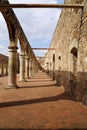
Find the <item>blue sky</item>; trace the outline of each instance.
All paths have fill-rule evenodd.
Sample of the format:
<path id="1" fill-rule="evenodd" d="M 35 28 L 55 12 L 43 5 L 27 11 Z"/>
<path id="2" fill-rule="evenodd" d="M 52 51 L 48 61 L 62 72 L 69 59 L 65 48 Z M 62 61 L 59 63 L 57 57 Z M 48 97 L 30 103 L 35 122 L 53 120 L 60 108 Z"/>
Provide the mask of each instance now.
<path id="1" fill-rule="evenodd" d="M 23 29 L 30 44 L 32 48 L 41 48 L 41 47 L 45 48 L 49 47 L 54 31 L 59 17 L 61 12 L 61 10 L 59 9 L 38 9 L 32 8 L 34 9 L 14 9 L 15 12 Z M 7 29 L 6 24 L 2 15 L 0 13 L 0 53 L 7 55 L 8 55 L 8 51 L 9 41 L 8 33 Z M 60 3 L 58 4 L 63 4 L 64 0 L 33 0 L 9 0 L 11 4 L 12 3 L 44 3 L 55 4 Z M 39 56 L 40 56 L 44 55 L 45 51 L 35 51 L 35 54 Z M 18 51 L 20 52 L 20 48 Z"/>

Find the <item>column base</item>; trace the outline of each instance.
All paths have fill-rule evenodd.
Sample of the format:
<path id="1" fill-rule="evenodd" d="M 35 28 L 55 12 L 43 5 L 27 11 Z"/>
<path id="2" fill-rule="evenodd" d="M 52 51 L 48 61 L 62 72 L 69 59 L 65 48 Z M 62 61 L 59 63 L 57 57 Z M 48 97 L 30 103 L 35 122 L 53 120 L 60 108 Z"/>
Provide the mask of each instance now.
<path id="1" fill-rule="evenodd" d="M 31 77 L 33 76 L 29 76 L 29 79 L 33 78 Z"/>
<path id="2" fill-rule="evenodd" d="M 21 80 L 18 81 L 20 82 L 27 82 L 27 80 L 23 79 Z"/>
<path id="3" fill-rule="evenodd" d="M 8 85 L 8 86 L 4 88 L 6 89 L 15 89 L 19 88 L 17 85 L 13 84 L 12 85 Z"/>
<path id="4" fill-rule="evenodd" d="M 26 79 L 30 79 L 32 77 L 25 77 Z"/>

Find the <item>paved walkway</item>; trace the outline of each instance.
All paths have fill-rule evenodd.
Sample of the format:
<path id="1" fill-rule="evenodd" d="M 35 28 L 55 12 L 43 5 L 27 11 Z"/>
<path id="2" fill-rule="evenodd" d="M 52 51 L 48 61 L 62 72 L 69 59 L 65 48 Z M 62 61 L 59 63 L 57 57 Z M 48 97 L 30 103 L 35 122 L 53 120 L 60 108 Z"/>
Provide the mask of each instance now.
<path id="1" fill-rule="evenodd" d="M 86 130 L 87 126 L 87 107 L 80 103 L 75 101 L 69 94 L 65 93 L 63 87 L 60 87 L 56 86 L 55 82 L 50 80 L 48 76 L 45 73 L 41 72 L 40 72 L 36 75 L 31 79 L 30 79 L 26 82 L 18 82 L 18 84 L 20 88 L 18 89 L 4 89 L 7 85 L 7 77 L 0 78 L 0 128 L 1 130 L 6 129 L 13 129 L 11 130 L 18 129 L 37 129 L 37 130 L 41 129 L 45 130 L 46 129 L 54 129 L 52 130 L 64 128 L 65 129 L 85 128 Z"/>

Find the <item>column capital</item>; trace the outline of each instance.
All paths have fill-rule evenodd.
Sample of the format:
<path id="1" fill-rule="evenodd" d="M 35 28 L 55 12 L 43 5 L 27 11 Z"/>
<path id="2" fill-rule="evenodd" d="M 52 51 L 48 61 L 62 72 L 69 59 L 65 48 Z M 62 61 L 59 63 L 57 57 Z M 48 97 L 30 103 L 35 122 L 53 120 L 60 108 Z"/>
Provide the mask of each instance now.
<path id="1" fill-rule="evenodd" d="M 18 56 L 22 59 L 25 59 L 25 54 L 21 54 Z"/>
<path id="2" fill-rule="evenodd" d="M 18 49 L 18 47 L 16 46 L 8 46 L 8 49 Z"/>
<path id="3" fill-rule="evenodd" d="M 29 62 L 32 62 L 32 59 L 30 57 Z"/>
<path id="4" fill-rule="evenodd" d="M 17 51 L 18 47 L 16 46 L 8 46 L 9 52 L 13 52 Z"/>
<path id="5" fill-rule="evenodd" d="M 29 57 L 25 55 L 25 59 L 29 60 L 30 58 Z"/>

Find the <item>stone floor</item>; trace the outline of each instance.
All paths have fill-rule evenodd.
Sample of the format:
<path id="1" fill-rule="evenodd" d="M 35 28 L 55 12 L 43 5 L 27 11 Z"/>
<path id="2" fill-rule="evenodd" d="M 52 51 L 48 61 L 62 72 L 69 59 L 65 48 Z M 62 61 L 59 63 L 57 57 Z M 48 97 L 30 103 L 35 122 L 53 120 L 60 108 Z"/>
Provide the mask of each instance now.
<path id="1" fill-rule="evenodd" d="M 20 130 L 21 129 L 25 129 L 23 130 L 30 129 L 37 129 L 37 130 L 41 129 L 45 130 L 46 129 L 54 129 L 52 130 L 59 129 L 86 129 L 87 127 L 87 107 L 84 105 L 80 103 L 75 101 L 68 93 L 65 93 L 63 87 L 60 87 L 56 86 L 55 81 L 50 80 L 50 79 L 45 73 L 41 72 L 37 73 L 32 79 L 27 80 L 27 82 L 18 82 L 19 89 L 5 89 L 5 88 L 7 85 L 7 77 L 0 78 L 0 128 L 1 130 L 6 129 L 10 130 L 11 128 L 12 130 L 16 129 Z"/>

